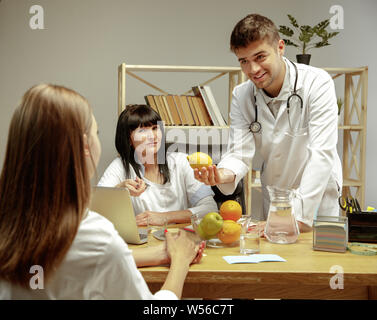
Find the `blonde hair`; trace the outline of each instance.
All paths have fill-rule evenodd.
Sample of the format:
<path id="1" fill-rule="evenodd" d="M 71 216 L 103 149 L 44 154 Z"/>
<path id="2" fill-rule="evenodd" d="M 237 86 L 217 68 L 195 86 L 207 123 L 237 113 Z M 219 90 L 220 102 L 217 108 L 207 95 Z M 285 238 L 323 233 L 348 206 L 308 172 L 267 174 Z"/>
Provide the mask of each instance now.
<path id="1" fill-rule="evenodd" d="M 10 125 L 4 163 L 0 179 L 0 277 L 14 284 L 28 287 L 31 275 L 29 271 L 32 265 L 39 265 L 43 267 L 45 282 L 49 279 L 63 259 L 74 239 L 90 199 L 90 184 L 84 152 L 83 134 L 89 132 L 92 124 L 92 113 L 87 100 L 73 90 L 61 86 L 46 84 L 40 84 L 29 89 L 24 95 L 20 104 L 15 111 Z"/>

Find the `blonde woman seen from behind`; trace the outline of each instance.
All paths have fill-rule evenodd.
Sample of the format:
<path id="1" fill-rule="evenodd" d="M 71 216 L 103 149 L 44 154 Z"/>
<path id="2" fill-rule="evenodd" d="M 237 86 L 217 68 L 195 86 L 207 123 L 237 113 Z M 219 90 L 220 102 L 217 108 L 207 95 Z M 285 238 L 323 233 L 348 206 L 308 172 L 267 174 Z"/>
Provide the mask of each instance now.
<path id="1" fill-rule="evenodd" d="M 196 256 L 198 249 L 192 241 L 187 238 L 183 232 L 174 237 L 167 233 L 167 249 L 171 267 L 162 289 L 153 296 L 149 290 L 133 259 L 131 251 L 108 220 L 98 214 L 87 209 L 90 199 L 90 178 L 94 175 L 101 153 L 101 148 L 97 133 L 97 124 L 87 100 L 76 92 L 61 86 L 42 84 L 33 87 L 26 92 L 20 104 L 15 111 L 10 126 L 4 164 L 0 179 L 0 299 L 174 299 L 181 297 L 183 285 L 190 264 Z M 33 270 L 43 270 L 36 282 Z"/>

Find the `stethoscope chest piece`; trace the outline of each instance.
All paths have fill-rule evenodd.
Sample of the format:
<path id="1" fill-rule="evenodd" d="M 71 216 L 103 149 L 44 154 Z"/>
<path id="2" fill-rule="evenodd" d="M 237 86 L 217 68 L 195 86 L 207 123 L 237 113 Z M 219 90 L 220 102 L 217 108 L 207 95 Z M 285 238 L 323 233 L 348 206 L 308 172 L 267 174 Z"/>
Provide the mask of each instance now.
<path id="1" fill-rule="evenodd" d="M 257 133 L 260 132 L 261 128 L 261 123 L 257 121 L 253 121 L 250 125 L 250 127 L 249 127 L 251 132 L 253 133 Z"/>

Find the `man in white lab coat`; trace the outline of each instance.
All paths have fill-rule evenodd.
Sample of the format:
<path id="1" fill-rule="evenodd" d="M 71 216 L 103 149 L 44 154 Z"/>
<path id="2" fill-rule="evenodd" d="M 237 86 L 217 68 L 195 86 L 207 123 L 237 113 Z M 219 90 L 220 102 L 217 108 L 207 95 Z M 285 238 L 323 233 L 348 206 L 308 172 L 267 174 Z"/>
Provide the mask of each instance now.
<path id="1" fill-rule="evenodd" d="M 247 172 L 257 149 L 263 158 L 261 175 L 264 203 L 264 216 L 268 217 L 269 197 L 265 187 L 269 185 L 294 190 L 294 211 L 301 232 L 310 231 L 315 215 L 339 215 L 338 199 L 342 184 L 342 173 L 341 164 L 336 147 L 338 136 L 337 122 L 338 122 L 336 97 L 333 79 L 324 70 L 301 64 L 296 64 L 283 57 L 285 46 L 274 23 L 267 18 L 256 14 L 251 14 L 236 24 L 231 36 L 231 49 L 238 58 L 242 70 L 249 80 L 234 88 L 230 113 L 230 134 L 228 142 L 228 149 L 218 165 L 194 170 L 195 178 L 208 185 L 216 185 L 225 194 L 231 194 L 239 182 Z M 297 96 L 290 97 L 294 92 L 295 86 Z M 289 111 L 286 105 L 289 98 Z M 302 108 L 299 100 L 302 99 Z"/>

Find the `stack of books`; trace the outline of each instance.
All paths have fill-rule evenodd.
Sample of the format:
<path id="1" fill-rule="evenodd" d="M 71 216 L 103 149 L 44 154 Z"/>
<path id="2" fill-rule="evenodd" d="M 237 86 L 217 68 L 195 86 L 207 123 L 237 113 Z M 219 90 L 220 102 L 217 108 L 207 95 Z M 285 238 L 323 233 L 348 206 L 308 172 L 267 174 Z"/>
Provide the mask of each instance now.
<path id="1" fill-rule="evenodd" d="M 192 88 L 195 96 L 185 95 L 149 95 L 145 96 L 146 103 L 155 110 L 159 114 L 166 125 L 173 126 L 213 126 L 226 126 L 226 122 L 221 113 L 209 86 L 197 86 Z"/>

